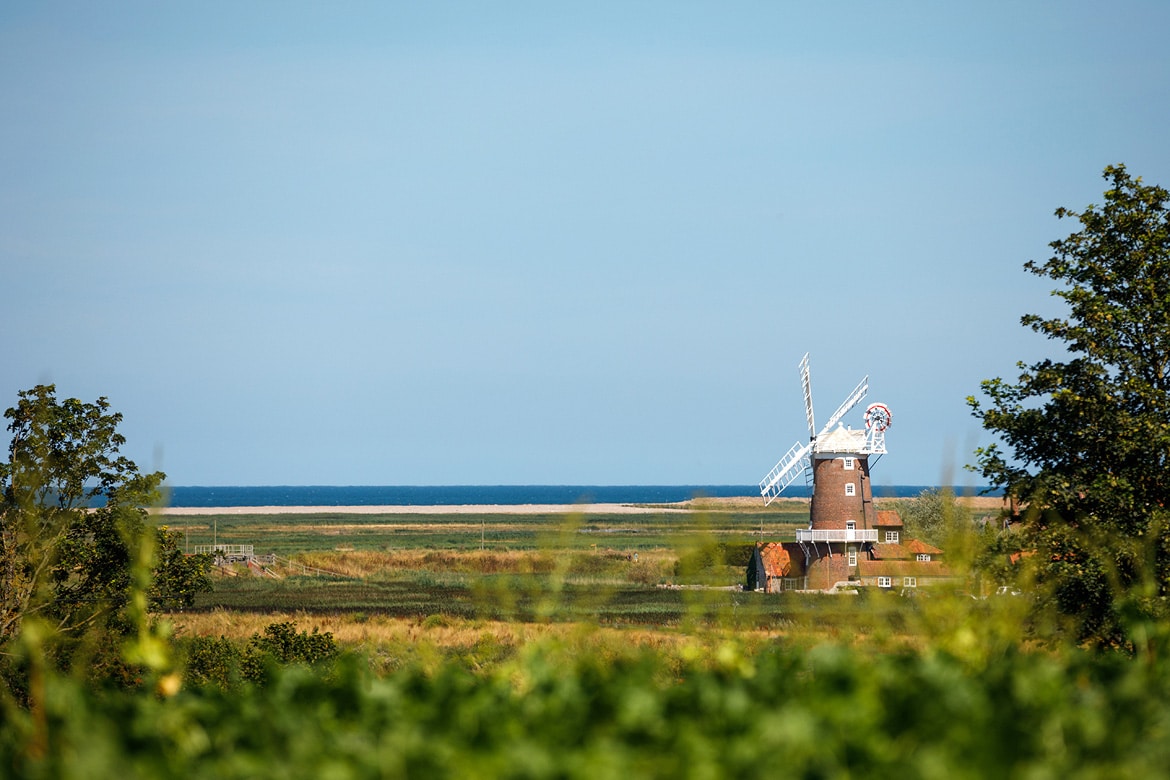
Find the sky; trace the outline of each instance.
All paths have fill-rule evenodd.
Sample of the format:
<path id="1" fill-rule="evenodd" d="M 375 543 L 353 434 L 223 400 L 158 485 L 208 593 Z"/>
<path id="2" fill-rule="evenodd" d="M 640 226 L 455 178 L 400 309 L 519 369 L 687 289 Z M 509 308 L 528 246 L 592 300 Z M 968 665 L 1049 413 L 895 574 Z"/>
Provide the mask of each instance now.
<path id="1" fill-rule="evenodd" d="M 865 404 L 883 401 L 894 415 L 875 485 L 979 484 L 963 467 L 989 439 L 965 403 L 988 377 L 1015 378 L 1016 363 L 1057 355 L 1059 347 L 1019 325 L 1023 313 L 1060 314 L 1050 282 L 1025 273 L 1023 263 L 1050 257 L 1049 243 L 1077 230 L 1052 212 L 1102 202 L 1104 166 L 1121 162 L 1148 183 L 1170 185 L 1170 3 L 1156 2 L 596 2 L 143 3 L 7 3 L 0 11 L 0 409 L 15 405 L 20 390 L 55 382 L 59 398 L 106 399 L 123 417 L 124 453 L 178 485 L 755 484 L 806 430 L 797 363 L 810 352 L 814 406 L 823 421 L 866 374 L 871 393 L 845 422 L 860 428 Z"/>

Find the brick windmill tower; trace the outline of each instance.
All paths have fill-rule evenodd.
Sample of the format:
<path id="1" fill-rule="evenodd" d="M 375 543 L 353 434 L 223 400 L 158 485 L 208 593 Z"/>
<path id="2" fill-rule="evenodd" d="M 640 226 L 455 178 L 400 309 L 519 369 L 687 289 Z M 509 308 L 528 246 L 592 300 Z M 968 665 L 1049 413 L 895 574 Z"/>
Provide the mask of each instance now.
<path id="1" fill-rule="evenodd" d="M 787 579 L 800 582 L 804 589 L 827 589 L 857 573 L 858 557 L 872 554 L 873 544 L 878 542 L 879 518 L 873 504 L 870 476 L 870 455 L 880 456 L 886 453 L 885 432 L 893 419 L 885 404 L 875 403 L 866 408 L 864 429 L 854 430 L 841 424 L 841 419 L 864 399 L 868 391 L 868 376 L 862 380 L 819 431 L 815 423 L 807 352 L 799 364 L 809 432 L 808 443 L 796 442 L 760 484 L 761 494 L 768 505 L 802 474 L 812 489 L 809 529 L 797 530 L 796 542 L 782 544 L 789 558 Z M 781 556 L 777 548 L 773 555 Z"/>

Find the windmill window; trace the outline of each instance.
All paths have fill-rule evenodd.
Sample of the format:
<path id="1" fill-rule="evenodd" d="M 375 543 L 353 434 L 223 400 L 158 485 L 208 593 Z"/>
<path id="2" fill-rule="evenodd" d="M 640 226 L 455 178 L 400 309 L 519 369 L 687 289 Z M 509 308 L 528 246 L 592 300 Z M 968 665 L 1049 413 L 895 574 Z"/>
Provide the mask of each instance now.
<path id="1" fill-rule="evenodd" d="M 887 530 L 885 533 L 885 543 L 890 543 L 897 544 L 899 541 L 899 531 L 891 531 Z"/>
<path id="2" fill-rule="evenodd" d="M 854 496 L 855 494 L 856 487 L 854 483 L 847 483 L 845 486 L 845 496 Z"/>
<path id="3" fill-rule="evenodd" d="M 887 576 L 878 577 L 878 586 L 880 587 L 887 588 L 891 587 L 891 578 Z"/>
<path id="4" fill-rule="evenodd" d="M 931 555 L 926 553 L 920 553 L 916 555 L 916 560 L 922 562 L 929 562 L 931 559 Z"/>
<path id="5" fill-rule="evenodd" d="M 844 470 L 854 470 L 854 458 L 850 457 L 843 458 L 843 466 Z"/>
<path id="6" fill-rule="evenodd" d="M 857 551 L 854 549 L 849 549 L 847 555 L 847 564 L 849 567 L 853 567 L 857 565 Z"/>

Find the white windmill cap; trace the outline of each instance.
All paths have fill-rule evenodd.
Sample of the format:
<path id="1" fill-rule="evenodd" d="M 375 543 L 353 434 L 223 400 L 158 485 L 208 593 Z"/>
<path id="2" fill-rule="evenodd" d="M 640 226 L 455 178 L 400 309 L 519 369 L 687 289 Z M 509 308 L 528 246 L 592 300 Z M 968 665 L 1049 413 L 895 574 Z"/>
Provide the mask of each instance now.
<path id="1" fill-rule="evenodd" d="M 849 429 L 840 425 L 831 431 L 818 437 L 815 446 L 815 452 L 820 453 L 835 453 L 856 454 L 862 452 L 865 447 L 865 431 Z"/>

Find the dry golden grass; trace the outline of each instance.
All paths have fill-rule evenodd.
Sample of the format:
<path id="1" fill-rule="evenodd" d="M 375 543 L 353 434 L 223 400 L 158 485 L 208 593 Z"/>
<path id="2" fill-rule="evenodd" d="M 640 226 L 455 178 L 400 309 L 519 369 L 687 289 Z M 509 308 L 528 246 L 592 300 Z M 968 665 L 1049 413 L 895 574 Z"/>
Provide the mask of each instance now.
<path id="1" fill-rule="evenodd" d="M 616 645 L 655 650 L 673 650 L 700 640 L 710 641 L 719 636 L 718 632 L 702 635 L 661 628 L 616 628 L 565 622 L 529 623 L 434 616 L 426 618 L 401 618 L 386 616 L 325 615 L 301 613 L 245 613 L 215 610 L 207 613 L 174 613 L 160 616 L 173 626 L 178 637 L 225 637 L 241 641 L 263 632 L 269 624 L 290 621 L 301 631 L 330 632 L 341 646 L 373 652 L 393 648 L 426 646 L 448 650 L 471 647 L 488 637 L 498 645 L 515 648 L 546 640 L 581 642 L 594 646 Z M 759 643 L 779 638 L 781 632 L 755 630 L 736 633 Z"/>
<path id="2" fill-rule="evenodd" d="M 995 496 L 960 496 L 958 499 L 960 503 L 971 508 L 986 511 L 997 510 L 1004 507 L 1004 498 Z"/>
<path id="3" fill-rule="evenodd" d="M 440 573 L 501 574 L 519 574 L 548 573 L 554 571 L 563 557 L 551 551 L 494 551 L 410 550 L 383 551 L 367 550 L 336 550 L 304 553 L 297 555 L 297 563 L 351 577 L 362 578 L 380 574 L 423 571 Z M 639 551 L 639 561 L 643 566 L 666 570 L 677 560 L 677 554 L 668 550 Z M 622 551 L 606 550 L 578 551 L 575 555 L 625 559 L 628 554 Z"/>
<path id="4" fill-rule="evenodd" d="M 776 644 L 809 648 L 823 644 L 846 644 L 885 653 L 922 648 L 925 640 L 922 632 L 892 631 L 887 628 L 844 627 L 832 624 L 794 628 L 736 628 L 713 626 L 688 629 L 676 627 L 612 627 L 586 623 L 497 621 L 440 616 L 401 618 L 379 615 L 320 615 L 304 613 L 240 613 L 218 610 L 206 613 L 161 615 L 172 624 L 178 637 L 226 637 L 240 642 L 263 632 L 271 623 L 294 622 L 298 631 L 329 632 L 342 647 L 359 652 L 386 671 L 413 661 L 432 666 L 446 654 L 461 654 L 474 670 L 500 661 L 494 652 L 514 653 L 528 647 L 553 644 L 577 652 L 595 653 L 605 657 L 618 657 L 648 650 L 672 658 L 714 657 L 729 640 L 751 653 Z M 486 657 L 476 660 L 486 648 Z"/>
<path id="5" fill-rule="evenodd" d="M 538 573 L 552 571 L 554 558 L 551 554 L 531 551 L 463 551 L 430 550 L 364 551 L 319 551 L 297 555 L 297 562 L 354 577 L 365 577 L 381 573 L 414 571 L 486 573 Z"/>

